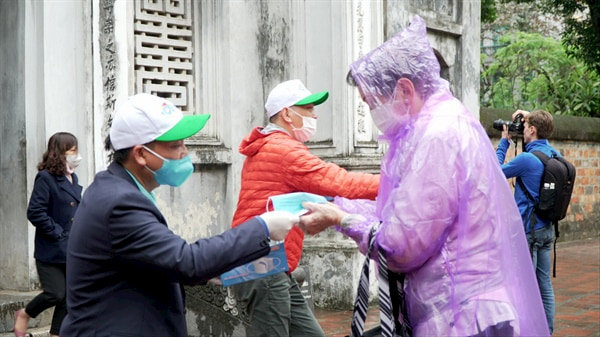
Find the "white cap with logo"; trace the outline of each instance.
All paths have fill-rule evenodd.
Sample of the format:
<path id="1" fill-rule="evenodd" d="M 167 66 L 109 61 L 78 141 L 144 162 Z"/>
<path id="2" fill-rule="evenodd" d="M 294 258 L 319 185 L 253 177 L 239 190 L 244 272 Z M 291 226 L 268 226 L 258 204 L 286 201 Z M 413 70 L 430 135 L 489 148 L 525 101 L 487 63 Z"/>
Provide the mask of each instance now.
<path id="1" fill-rule="evenodd" d="M 130 97 L 121 105 L 116 110 L 109 133 L 112 146 L 116 150 L 124 149 L 154 141 L 173 141 L 185 139 L 195 134 L 203 128 L 210 116 L 209 114 L 184 115 L 172 102 L 160 97 L 146 93 L 142 93 Z"/>

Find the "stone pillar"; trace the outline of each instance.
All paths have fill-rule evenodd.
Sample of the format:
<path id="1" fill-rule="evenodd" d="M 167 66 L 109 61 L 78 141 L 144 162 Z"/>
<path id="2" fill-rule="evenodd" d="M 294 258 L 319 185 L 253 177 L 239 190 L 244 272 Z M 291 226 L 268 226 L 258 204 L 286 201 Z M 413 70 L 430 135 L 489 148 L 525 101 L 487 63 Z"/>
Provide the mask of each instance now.
<path id="1" fill-rule="evenodd" d="M 35 68 L 32 63 L 31 54 L 26 54 L 27 48 L 36 48 L 34 41 L 39 42 L 39 31 L 36 31 L 36 23 L 27 20 L 32 20 L 31 15 L 26 15 L 26 10 L 35 11 L 30 1 L 0 1 L 0 8 L 0 81 L 0 101 L 2 105 L 0 112 L 0 170 L 2 174 L 0 181 L 0 239 L 0 289 L 30 290 L 30 279 L 32 244 L 26 216 L 28 178 L 32 170 L 28 164 L 29 153 L 36 148 L 35 144 L 27 143 L 26 112 L 29 102 L 35 105 L 35 92 L 38 87 L 33 85 L 26 90 L 27 79 L 24 75 L 27 67 Z M 34 80 L 34 70 L 28 79 Z"/>
<path id="2" fill-rule="evenodd" d="M 34 0 L 0 2 L 0 55 L 1 73 L 0 100 L 1 138 L 0 165 L 2 172 L 0 195 L 2 201 L 0 205 L 0 257 L 0 289 L 30 290 L 38 287 L 33 251 L 33 245 L 35 229 L 27 220 L 26 211 L 37 170 L 37 165 L 41 159 L 49 137 L 56 132 L 64 131 L 73 133 L 79 140 L 79 149 L 84 159 L 77 171 L 80 182 L 85 189 L 93 172 L 93 151 L 90 133 L 91 110 L 90 69 L 91 49 L 85 48 L 89 43 L 91 32 L 89 1 L 46 2 Z"/>

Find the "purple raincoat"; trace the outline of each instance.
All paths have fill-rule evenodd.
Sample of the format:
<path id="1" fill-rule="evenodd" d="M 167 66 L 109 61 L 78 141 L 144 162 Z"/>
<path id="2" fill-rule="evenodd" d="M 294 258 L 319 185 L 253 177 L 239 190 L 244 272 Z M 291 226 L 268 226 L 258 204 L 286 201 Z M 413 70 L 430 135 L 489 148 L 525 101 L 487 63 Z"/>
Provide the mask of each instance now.
<path id="1" fill-rule="evenodd" d="M 520 216 L 511 191 L 501 170 L 491 143 L 481 124 L 449 91 L 447 82 L 439 77 L 439 64 L 427 39 L 425 22 L 417 15 L 410 26 L 350 66 L 352 75 L 371 107 L 377 107 L 382 98 L 393 97 L 397 80 L 394 73 L 412 79 L 425 101 L 418 114 L 396 120 L 397 126 L 383 136 L 390 146 L 382 161 L 379 194 L 376 202 L 336 198 L 335 203 L 347 212 L 363 215 L 365 219 L 339 230 L 356 241 L 362 254 L 366 253 L 369 228 L 382 221 L 375 244 L 386 253 L 390 270 L 407 274 L 406 295 L 409 317 L 415 336 L 470 336 L 479 334 L 494 326 L 507 328 L 515 336 L 548 336 L 549 332 Z"/>

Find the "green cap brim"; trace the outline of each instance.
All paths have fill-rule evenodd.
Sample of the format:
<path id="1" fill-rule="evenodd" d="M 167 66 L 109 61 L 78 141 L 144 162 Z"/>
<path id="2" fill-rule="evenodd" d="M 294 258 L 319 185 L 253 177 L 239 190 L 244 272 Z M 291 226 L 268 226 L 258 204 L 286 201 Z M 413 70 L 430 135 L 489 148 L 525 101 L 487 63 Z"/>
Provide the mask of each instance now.
<path id="1" fill-rule="evenodd" d="M 186 115 L 173 127 L 155 140 L 160 141 L 175 141 L 184 139 L 189 137 L 195 134 L 201 130 L 205 125 L 210 116 L 209 114 L 200 114 L 196 115 Z"/>
<path id="2" fill-rule="evenodd" d="M 318 105 L 326 101 L 328 97 L 328 91 L 323 91 L 325 92 L 321 92 L 310 95 L 307 97 L 295 103 L 294 105 L 298 105 L 298 106 L 311 104 Z"/>

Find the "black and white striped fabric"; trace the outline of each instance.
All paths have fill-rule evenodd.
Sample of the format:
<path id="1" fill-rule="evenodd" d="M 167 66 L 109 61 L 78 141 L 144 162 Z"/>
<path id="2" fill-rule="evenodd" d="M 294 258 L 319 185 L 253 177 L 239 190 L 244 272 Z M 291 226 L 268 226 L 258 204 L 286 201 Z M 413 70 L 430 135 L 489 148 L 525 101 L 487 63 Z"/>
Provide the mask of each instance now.
<path id="1" fill-rule="evenodd" d="M 370 261 L 369 257 L 375 240 L 375 234 L 378 228 L 378 225 L 374 225 L 370 232 L 369 245 L 362 270 L 356 297 L 355 302 L 351 327 L 351 337 L 362 337 L 368 308 L 369 290 L 369 265 Z"/>
<path id="2" fill-rule="evenodd" d="M 379 295 L 380 317 L 382 332 L 382 336 L 394 336 L 395 331 L 394 314 L 390 294 L 387 263 L 387 259 L 383 255 L 381 251 L 378 251 L 379 269 Z"/>
<path id="3" fill-rule="evenodd" d="M 378 250 L 379 292 L 380 317 L 381 325 L 364 333 L 364 326 L 368 309 L 369 289 L 369 265 L 370 261 L 369 257 L 373 247 L 376 234 L 379 226 L 373 226 L 370 234 L 369 245 L 362 271 L 356 298 L 351 326 L 351 337 L 364 337 L 368 336 L 397 337 L 395 336 L 407 337 L 411 336 L 411 330 L 406 318 L 407 314 L 404 299 L 403 283 L 404 279 L 403 275 L 399 275 L 389 271 L 386 256 Z M 396 296 L 389 296 L 393 294 Z"/>

